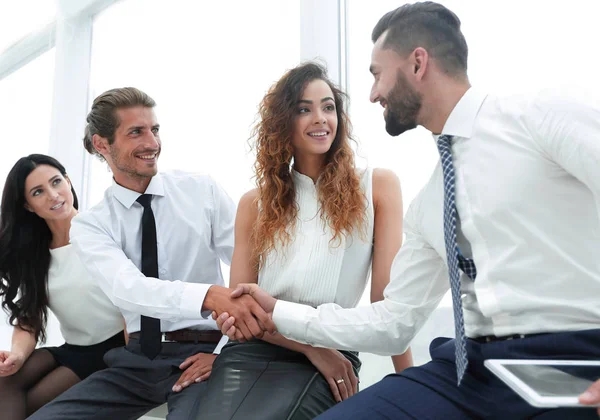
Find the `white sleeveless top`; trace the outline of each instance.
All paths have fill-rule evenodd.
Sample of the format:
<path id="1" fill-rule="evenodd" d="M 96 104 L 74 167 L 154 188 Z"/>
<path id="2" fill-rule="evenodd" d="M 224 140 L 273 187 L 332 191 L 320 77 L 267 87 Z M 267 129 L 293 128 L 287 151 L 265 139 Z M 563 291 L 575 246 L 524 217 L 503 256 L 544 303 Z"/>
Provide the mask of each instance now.
<path id="1" fill-rule="evenodd" d="M 372 169 L 359 170 L 361 181 L 361 188 L 367 199 L 366 235 L 361 240 L 361 234 L 357 231 L 347 238 L 342 237 L 340 242 L 330 242 L 334 232 L 321 220 L 316 186 L 311 178 L 292 170 L 293 181 L 295 185 L 298 211 L 296 228 L 289 244 L 283 249 L 279 246 L 268 254 L 263 267 L 259 272 L 258 285 L 276 298 L 308 305 L 315 306 L 325 303 L 335 303 L 345 308 L 356 306 L 364 291 L 370 273 L 373 247 L 374 211 L 372 193 Z"/>
<path id="2" fill-rule="evenodd" d="M 50 250 L 51 260 L 48 275 L 48 285 L 49 307 L 58 319 L 63 337 L 67 343 L 82 346 L 86 346 L 101 343 L 124 329 L 124 321 L 118 308 L 114 306 L 107 296 L 92 279 L 70 243 L 69 244 L 62 247 Z"/>

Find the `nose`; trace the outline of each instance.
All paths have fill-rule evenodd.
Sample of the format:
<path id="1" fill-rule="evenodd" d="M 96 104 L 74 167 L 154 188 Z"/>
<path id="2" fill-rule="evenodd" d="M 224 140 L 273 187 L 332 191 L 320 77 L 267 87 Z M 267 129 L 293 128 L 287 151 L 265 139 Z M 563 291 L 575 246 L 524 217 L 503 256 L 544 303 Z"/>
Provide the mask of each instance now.
<path id="1" fill-rule="evenodd" d="M 47 195 L 50 201 L 55 201 L 58 199 L 59 195 L 58 191 L 54 190 L 55 189 L 50 189 L 48 195 Z"/>
<path id="2" fill-rule="evenodd" d="M 146 136 L 144 136 L 144 140 L 143 141 L 146 148 L 151 149 L 158 149 L 160 145 L 160 140 L 158 136 L 158 135 L 151 131 L 148 131 Z"/>
<path id="3" fill-rule="evenodd" d="M 375 83 L 373 83 L 370 94 L 370 98 L 369 98 L 372 103 L 375 103 L 379 101 L 379 95 L 377 92 Z"/>
<path id="4" fill-rule="evenodd" d="M 321 112 L 323 111 L 318 111 L 316 112 L 315 113 L 314 124 L 325 124 L 327 120 L 326 121 L 325 115 Z"/>

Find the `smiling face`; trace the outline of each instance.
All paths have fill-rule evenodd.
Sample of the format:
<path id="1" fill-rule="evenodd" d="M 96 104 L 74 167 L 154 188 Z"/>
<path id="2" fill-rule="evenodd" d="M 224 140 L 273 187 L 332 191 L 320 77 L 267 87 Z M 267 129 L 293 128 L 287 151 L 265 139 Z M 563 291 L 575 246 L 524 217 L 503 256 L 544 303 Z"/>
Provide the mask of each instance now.
<path id="1" fill-rule="evenodd" d="M 107 139 L 100 137 L 96 139 L 94 145 L 106 160 L 112 171 L 115 181 L 124 187 L 134 190 L 138 190 L 140 185 L 147 186 L 151 179 L 157 172 L 157 161 L 161 151 L 161 143 L 159 133 L 159 126 L 153 108 L 141 106 L 117 109 L 116 113 L 119 123 L 114 135 L 114 142 L 110 145 Z"/>
<path id="2" fill-rule="evenodd" d="M 371 102 L 379 102 L 384 108 L 384 117 L 386 124 L 386 131 L 393 136 L 397 136 L 416 127 L 423 102 L 421 94 L 411 84 L 407 76 L 410 66 L 409 60 L 403 58 L 391 48 L 383 48 L 383 43 L 386 35 L 382 35 L 374 45 L 370 70 L 374 77 L 370 98 Z"/>
<path id="3" fill-rule="evenodd" d="M 329 151 L 337 133 L 338 119 L 334 98 L 334 94 L 328 84 L 324 80 L 316 79 L 307 84 L 298 102 L 293 124 L 292 144 L 296 158 L 300 155 L 324 155 Z"/>
<path id="4" fill-rule="evenodd" d="M 27 177 L 25 183 L 25 205 L 26 209 L 37 214 L 41 218 L 47 221 L 65 219 L 73 216 L 76 211 L 73 205 L 74 199 L 69 179 L 61 174 L 59 170 L 51 165 L 41 164 L 36 167 Z"/>

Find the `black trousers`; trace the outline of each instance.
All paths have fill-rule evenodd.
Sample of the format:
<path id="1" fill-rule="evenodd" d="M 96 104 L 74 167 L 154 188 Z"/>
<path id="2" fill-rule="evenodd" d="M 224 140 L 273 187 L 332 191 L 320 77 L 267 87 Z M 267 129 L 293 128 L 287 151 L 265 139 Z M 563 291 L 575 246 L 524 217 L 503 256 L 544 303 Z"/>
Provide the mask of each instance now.
<path id="1" fill-rule="evenodd" d="M 29 419 L 42 420 L 115 420 L 136 419 L 155 407 L 167 402 L 169 411 L 167 418 L 180 420 L 195 419 L 197 414 L 202 409 L 197 405 L 200 396 L 206 386 L 205 382 L 194 384 L 176 394 L 170 390 L 182 373 L 178 366 L 188 357 L 198 353 L 212 353 L 216 344 L 203 344 L 163 343 L 161 353 L 152 361 L 142 354 L 138 339 L 130 339 L 127 346 L 114 349 L 106 353 L 104 360 L 108 368 L 93 374 L 67 391 L 32 415 Z"/>
<path id="2" fill-rule="evenodd" d="M 258 340 L 245 343 L 231 343 L 224 347 L 214 363 L 208 386 L 203 392 L 199 404 L 201 408 L 196 419 L 203 420 L 305 420 L 314 418 L 336 404 L 327 381 L 304 355 L 263 341 Z M 357 377 L 361 364 L 357 353 L 343 351 L 344 356 L 351 362 Z"/>
<path id="3" fill-rule="evenodd" d="M 331 409 L 317 419 L 322 420 L 332 420 L 417 419 L 422 420 L 453 419 L 531 419 L 548 420 L 597 419 L 596 408 L 568 408 L 548 409 L 531 406 L 488 370 L 482 363 L 487 359 L 596 359 L 600 359 L 600 330 L 546 334 L 513 340 L 482 343 L 467 339 L 469 365 L 460 387 L 456 386 L 455 339 L 436 338 L 430 345 L 431 362 L 422 366 L 406 369 L 400 374 L 389 375 L 382 380 Z"/>

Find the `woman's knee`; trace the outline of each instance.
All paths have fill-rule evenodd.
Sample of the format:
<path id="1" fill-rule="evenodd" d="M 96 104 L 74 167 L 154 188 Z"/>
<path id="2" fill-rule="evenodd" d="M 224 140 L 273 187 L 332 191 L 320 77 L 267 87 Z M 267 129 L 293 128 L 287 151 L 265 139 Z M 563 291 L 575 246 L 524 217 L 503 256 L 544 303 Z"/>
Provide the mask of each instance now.
<path id="1" fill-rule="evenodd" d="M 12 396 L 15 392 L 22 393 L 26 392 L 25 386 L 16 374 L 4 377 L 0 377 L 0 399 L 10 394 Z"/>

